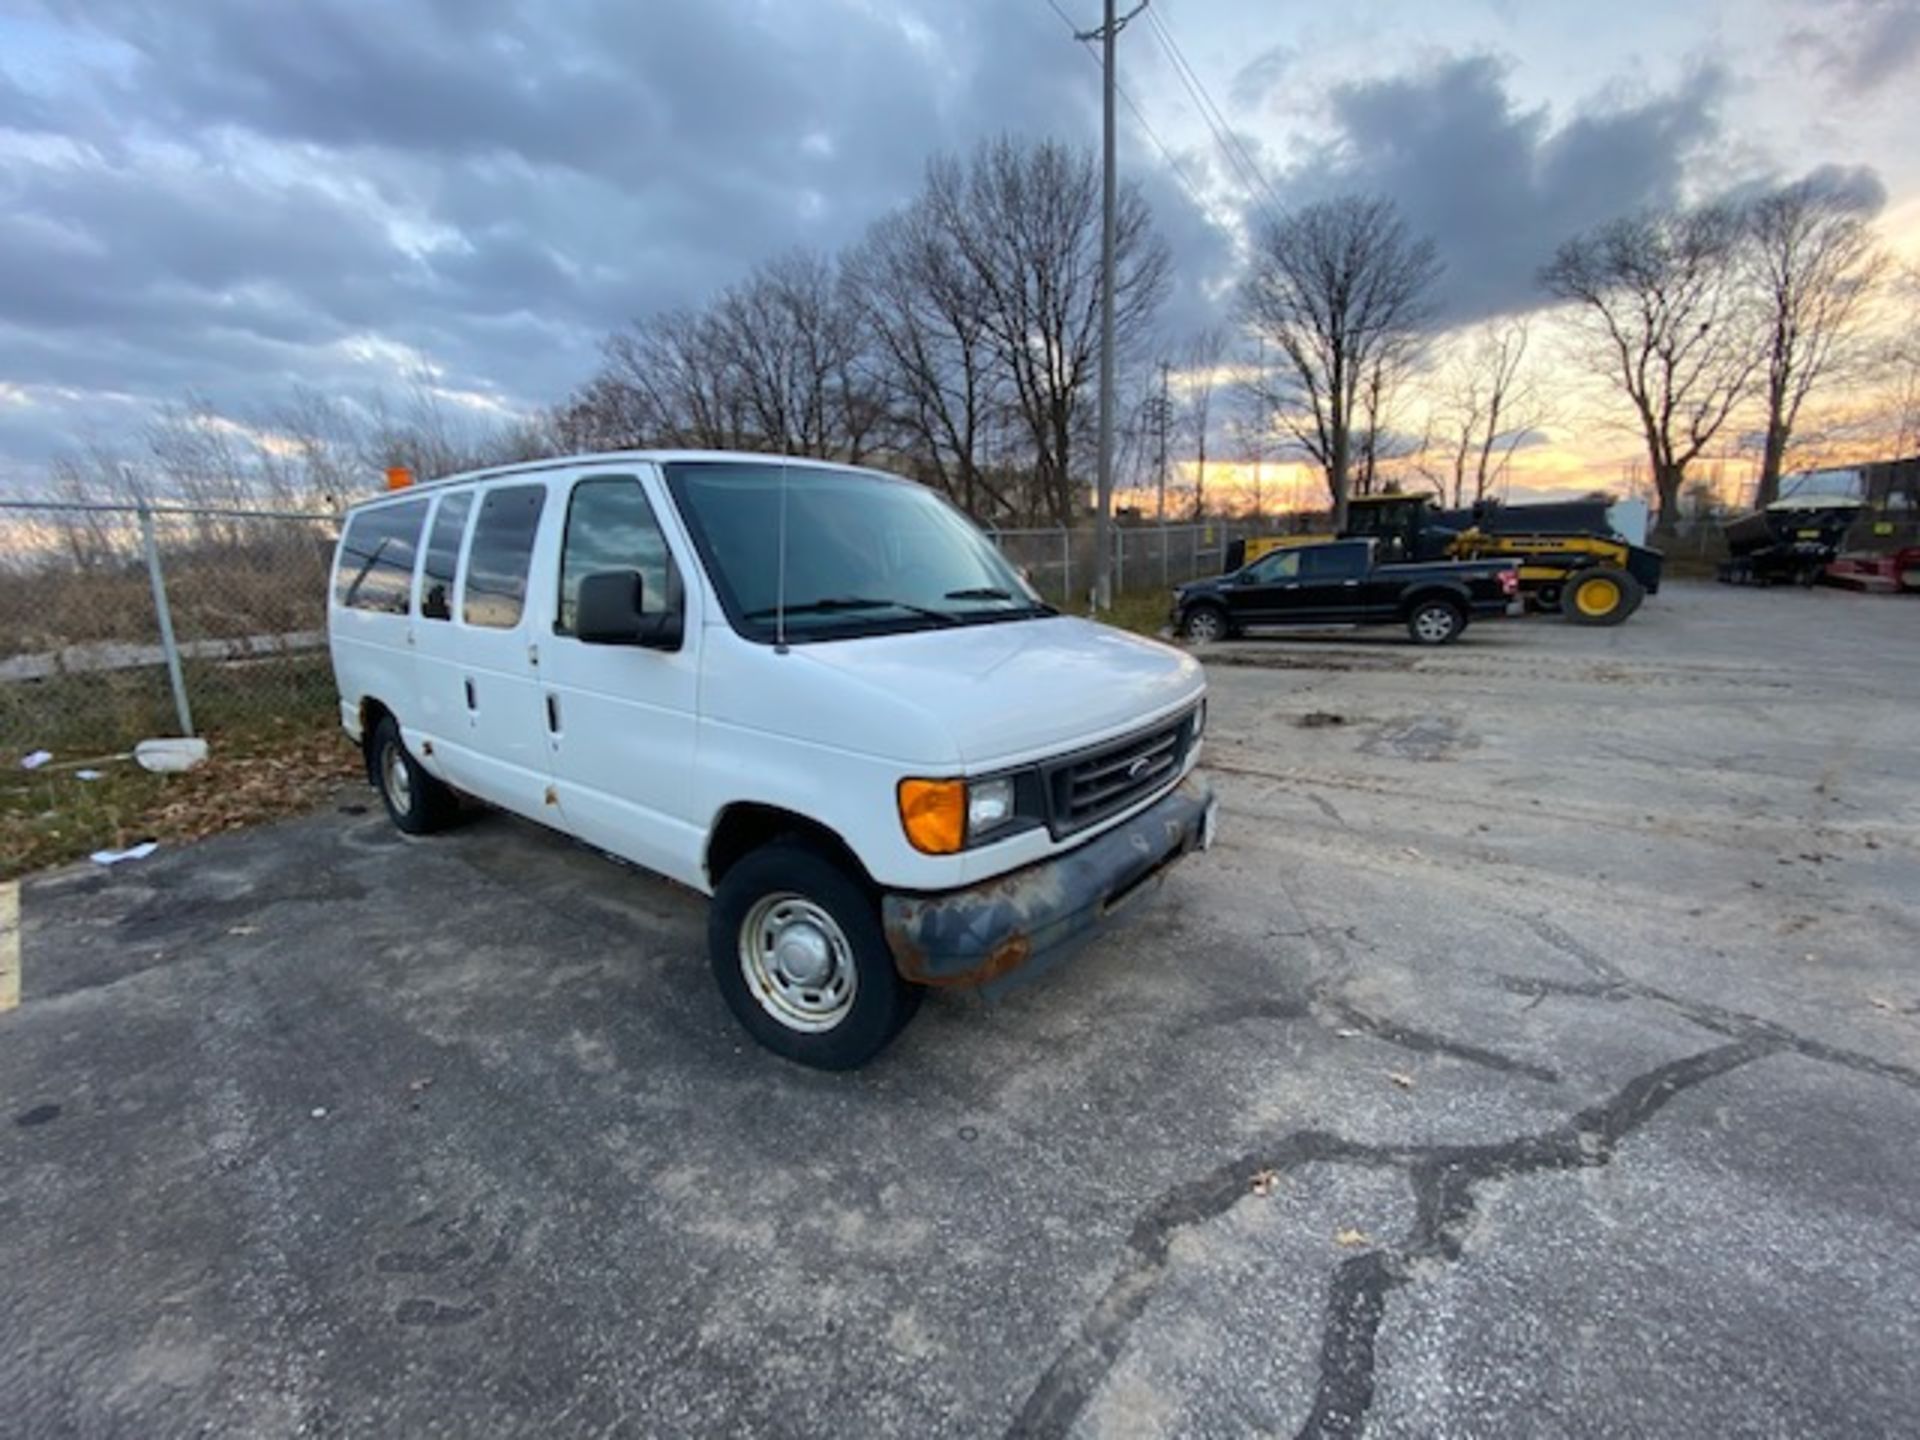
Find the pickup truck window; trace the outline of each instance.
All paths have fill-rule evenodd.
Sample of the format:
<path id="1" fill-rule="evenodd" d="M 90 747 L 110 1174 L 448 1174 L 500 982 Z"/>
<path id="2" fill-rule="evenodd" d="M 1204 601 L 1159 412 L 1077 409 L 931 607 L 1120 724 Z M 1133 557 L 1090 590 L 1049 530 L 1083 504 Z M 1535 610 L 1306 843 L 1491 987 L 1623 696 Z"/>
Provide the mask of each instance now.
<path id="1" fill-rule="evenodd" d="M 1299 573 L 1300 550 L 1286 549 L 1273 552 L 1254 563 L 1245 573 L 1247 583 L 1266 584 L 1296 577 Z"/>
<path id="2" fill-rule="evenodd" d="M 570 498 L 561 561 L 559 606 L 555 633 L 572 634 L 580 582 L 586 575 L 611 570 L 638 570 L 643 578 L 643 603 L 646 614 L 679 609 L 681 602 L 679 579 L 654 512 L 637 478 L 623 476 L 590 478 L 577 483 Z"/>
<path id="3" fill-rule="evenodd" d="M 1301 575 L 1305 579 L 1341 579 L 1363 576 L 1367 571 L 1367 547 L 1363 544 L 1340 544 L 1314 547 L 1304 551 Z"/>
<path id="4" fill-rule="evenodd" d="M 783 608 L 786 638 L 799 641 L 1026 618 L 1052 613 L 974 525 L 930 491 L 913 483 L 870 473 L 761 462 L 681 462 L 667 465 L 667 480 L 733 627 L 749 640 L 774 641 Z"/>
<path id="5" fill-rule="evenodd" d="M 467 625 L 508 630 L 519 623 L 524 607 L 530 558 L 546 493 L 544 484 L 496 487 L 484 492 L 468 557 L 462 619 Z"/>
<path id="6" fill-rule="evenodd" d="M 415 559 L 427 504 L 424 499 L 358 511 L 350 520 L 342 537 L 336 584 L 336 602 L 343 607 L 399 615 L 409 611 Z"/>

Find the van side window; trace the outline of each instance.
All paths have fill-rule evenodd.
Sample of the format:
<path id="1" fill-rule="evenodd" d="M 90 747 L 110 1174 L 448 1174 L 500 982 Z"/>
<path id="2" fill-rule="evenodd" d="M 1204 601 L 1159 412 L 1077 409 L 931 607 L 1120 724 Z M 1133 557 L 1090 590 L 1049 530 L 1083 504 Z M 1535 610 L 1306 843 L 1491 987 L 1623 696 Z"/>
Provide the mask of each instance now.
<path id="1" fill-rule="evenodd" d="M 410 607 L 413 574 L 421 528 L 425 518 L 426 500 L 418 500 L 355 512 L 342 536 L 336 580 L 336 603 L 343 607 L 392 614 L 406 615 Z"/>
<path id="2" fill-rule="evenodd" d="M 680 582 L 657 519 L 640 483 L 630 476 L 586 479 L 574 486 L 569 505 L 561 562 L 557 634 L 572 634 L 580 582 L 586 575 L 611 570 L 638 570 L 643 578 L 643 605 L 646 613 L 677 610 L 681 603 Z"/>
<path id="3" fill-rule="evenodd" d="M 494 487 L 483 494 L 468 557 L 462 616 L 464 623 L 478 627 L 509 629 L 518 624 L 524 607 L 530 559 L 546 494 L 545 485 Z"/>
<path id="4" fill-rule="evenodd" d="M 472 491 L 441 496 L 430 531 L 423 569 L 424 573 L 421 612 L 422 618 L 450 620 L 454 577 L 460 548 L 472 502 Z"/>

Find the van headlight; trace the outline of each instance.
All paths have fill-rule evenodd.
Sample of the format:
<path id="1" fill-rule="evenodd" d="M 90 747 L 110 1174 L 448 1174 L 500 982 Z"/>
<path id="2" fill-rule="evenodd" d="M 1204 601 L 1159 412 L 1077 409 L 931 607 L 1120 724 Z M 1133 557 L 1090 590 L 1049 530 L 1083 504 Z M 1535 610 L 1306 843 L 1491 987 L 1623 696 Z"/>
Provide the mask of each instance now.
<path id="1" fill-rule="evenodd" d="M 966 829 L 969 840 L 982 836 L 1011 821 L 1015 814 L 1015 789 L 1012 777 L 1000 777 L 992 779 L 971 782 L 968 787 Z"/>

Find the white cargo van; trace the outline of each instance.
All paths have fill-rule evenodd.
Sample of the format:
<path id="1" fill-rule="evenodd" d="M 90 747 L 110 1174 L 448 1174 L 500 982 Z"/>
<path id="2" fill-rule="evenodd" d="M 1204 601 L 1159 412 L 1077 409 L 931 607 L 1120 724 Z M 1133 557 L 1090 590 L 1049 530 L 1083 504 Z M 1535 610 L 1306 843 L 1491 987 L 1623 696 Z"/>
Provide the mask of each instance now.
<path id="1" fill-rule="evenodd" d="M 447 822 L 465 795 L 543 823 L 712 896 L 708 938 L 713 972 L 729 1007 L 758 1041 L 786 1057 L 825 1069 L 856 1066 L 877 1053 L 910 1018 L 926 985 L 991 985 L 1062 954 L 1131 894 L 1212 837 L 1213 800 L 1194 771 L 1206 717 L 1201 667 L 1182 651 L 1052 611 L 970 522 L 926 487 L 873 471 L 752 455 L 649 452 L 595 455 L 460 475 L 383 495 L 351 510 L 336 555 L 328 626 L 342 716 L 396 825 L 417 834 Z"/>

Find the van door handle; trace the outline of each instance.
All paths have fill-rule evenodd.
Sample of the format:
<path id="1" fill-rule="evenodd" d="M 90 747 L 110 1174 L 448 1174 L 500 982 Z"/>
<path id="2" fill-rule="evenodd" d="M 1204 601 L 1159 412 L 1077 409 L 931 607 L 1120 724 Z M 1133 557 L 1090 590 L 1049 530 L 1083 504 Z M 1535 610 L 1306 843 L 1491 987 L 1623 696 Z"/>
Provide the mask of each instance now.
<path id="1" fill-rule="evenodd" d="M 464 680 L 465 701 L 468 709 L 472 713 L 477 710 L 477 700 L 475 686 L 470 677 Z"/>
<path id="2" fill-rule="evenodd" d="M 547 720 L 549 731 L 557 735 L 560 730 L 560 720 L 557 696 L 549 691 L 545 698 Z"/>

